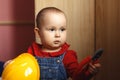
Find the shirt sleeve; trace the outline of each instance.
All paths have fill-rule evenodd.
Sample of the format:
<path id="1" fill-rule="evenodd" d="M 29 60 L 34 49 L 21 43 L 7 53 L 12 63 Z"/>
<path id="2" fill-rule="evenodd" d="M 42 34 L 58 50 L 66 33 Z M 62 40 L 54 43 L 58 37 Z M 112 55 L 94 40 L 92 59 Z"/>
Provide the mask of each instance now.
<path id="1" fill-rule="evenodd" d="M 78 62 L 77 56 L 75 51 L 69 50 L 65 56 L 63 62 L 67 72 L 69 78 L 70 76 L 72 79 L 73 80 L 89 80 L 90 78 L 86 68 L 87 68 L 87 66 L 91 59 L 91 57 L 89 56 L 84 59 L 79 63 Z"/>

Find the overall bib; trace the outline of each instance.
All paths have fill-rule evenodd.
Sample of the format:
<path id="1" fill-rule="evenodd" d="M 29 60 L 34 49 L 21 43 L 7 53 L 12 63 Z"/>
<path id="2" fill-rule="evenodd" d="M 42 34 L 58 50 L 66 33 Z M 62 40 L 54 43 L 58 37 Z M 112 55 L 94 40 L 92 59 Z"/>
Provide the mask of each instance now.
<path id="1" fill-rule="evenodd" d="M 65 53 L 63 54 L 62 55 L 58 57 L 54 57 L 50 58 L 52 57 L 48 58 L 43 58 L 36 56 L 36 58 L 39 64 L 40 68 L 40 80 L 67 80 L 66 69 L 65 71 L 64 65 L 62 61 L 64 57 Z"/>

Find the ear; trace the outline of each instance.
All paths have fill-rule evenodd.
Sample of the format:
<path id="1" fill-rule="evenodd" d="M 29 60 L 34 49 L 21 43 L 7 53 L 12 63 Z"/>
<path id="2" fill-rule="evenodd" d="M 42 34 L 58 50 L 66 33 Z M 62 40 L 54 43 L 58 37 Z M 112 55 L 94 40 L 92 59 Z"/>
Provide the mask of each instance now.
<path id="1" fill-rule="evenodd" d="M 41 43 L 40 39 L 40 35 L 39 31 L 40 33 L 39 28 L 35 27 L 34 29 L 35 39 L 36 43 Z"/>
<path id="2" fill-rule="evenodd" d="M 35 27 L 34 30 L 35 35 L 39 35 L 39 28 Z"/>

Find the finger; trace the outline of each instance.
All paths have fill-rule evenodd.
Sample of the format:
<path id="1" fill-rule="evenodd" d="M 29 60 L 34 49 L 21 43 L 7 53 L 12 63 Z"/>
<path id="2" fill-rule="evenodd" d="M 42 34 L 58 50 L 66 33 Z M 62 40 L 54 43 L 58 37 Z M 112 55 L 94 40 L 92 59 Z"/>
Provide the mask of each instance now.
<path id="1" fill-rule="evenodd" d="M 94 65 L 93 64 L 89 64 L 89 71 L 90 73 L 95 75 L 99 70 L 99 68 L 98 68 Z"/>
<path id="2" fill-rule="evenodd" d="M 6 61 L 3 67 L 5 68 L 12 60 L 7 60 L 9 61 Z"/>
<path id="3" fill-rule="evenodd" d="M 100 68 L 101 66 L 101 64 L 99 63 L 97 63 L 93 65 L 97 68 Z"/>

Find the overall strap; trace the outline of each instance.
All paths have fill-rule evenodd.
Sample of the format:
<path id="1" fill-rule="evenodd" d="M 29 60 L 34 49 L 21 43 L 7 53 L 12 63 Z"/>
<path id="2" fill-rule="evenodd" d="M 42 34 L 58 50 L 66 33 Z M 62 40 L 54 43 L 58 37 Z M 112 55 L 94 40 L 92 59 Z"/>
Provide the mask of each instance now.
<path id="1" fill-rule="evenodd" d="M 61 59 L 61 60 L 62 62 L 66 53 L 65 51 L 61 56 L 58 57 Z"/>

